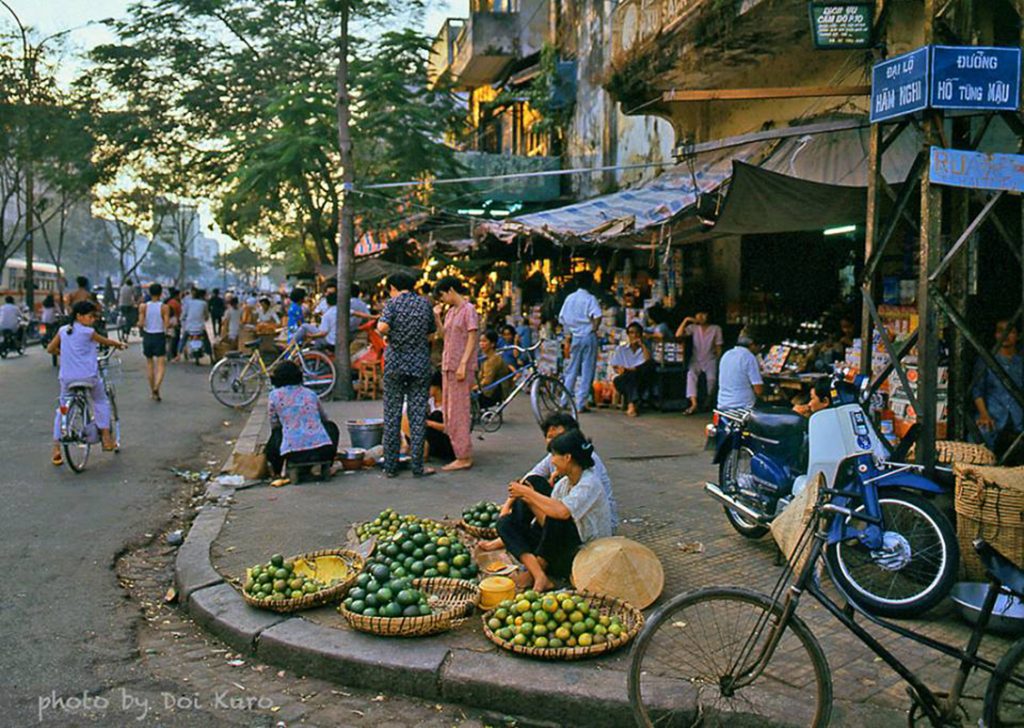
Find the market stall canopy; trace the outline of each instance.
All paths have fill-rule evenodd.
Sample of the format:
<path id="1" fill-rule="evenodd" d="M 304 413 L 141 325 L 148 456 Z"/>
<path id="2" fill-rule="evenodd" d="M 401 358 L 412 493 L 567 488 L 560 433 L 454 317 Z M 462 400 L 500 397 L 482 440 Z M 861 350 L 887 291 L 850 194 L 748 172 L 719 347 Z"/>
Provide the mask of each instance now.
<path id="1" fill-rule="evenodd" d="M 714 229 L 715 233 L 732 234 L 779 233 L 822 229 L 851 224 L 862 224 L 866 216 L 866 188 L 834 185 L 813 182 L 780 174 L 739 162 L 735 162 L 729 191 Z"/>
<path id="2" fill-rule="evenodd" d="M 692 170 L 688 163 L 672 167 L 650 182 L 634 189 L 606 195 L 556 209 L 516 217 L 489 231 L 502 238 L 511 238 L 519 234 L 537 233 L 563 243 L 602 243 L 619 236 L 635 233 L 667 222 L 696 202 L 699 193 L 713 192 L 731 175 L 731 164 L 734 159 L 750 160 L 765 148 L 765 143 L 751 143 L 743 146 L 697 155 Z"/>
<path id="3" fill-rule="evenodd" d="M 423 274 L 420 270 L 377 258 L 358 261 L 355 266 L 353 280 L 357 282 L 368 282 L 385 278 L 395 273 L 406 273 L 416 278 Z"/>

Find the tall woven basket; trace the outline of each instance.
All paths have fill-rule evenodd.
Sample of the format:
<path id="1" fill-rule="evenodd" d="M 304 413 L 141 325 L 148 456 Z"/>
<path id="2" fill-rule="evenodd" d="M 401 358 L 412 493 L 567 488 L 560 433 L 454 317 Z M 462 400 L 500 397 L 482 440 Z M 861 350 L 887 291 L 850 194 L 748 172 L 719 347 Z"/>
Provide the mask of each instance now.
<path id="1" fill-rule="evenodd" d="M 958 464 L 954 468 L 956 475 L 956 494 L 957 530 L 961 553 L 961 562 L 968 581 L 986 581 L 985 571 L 972 546 L 972 541 L 977 538 L 983 538 L 1017 564 L 1024 564 L 1024 467 L 1011 468 Z"/>

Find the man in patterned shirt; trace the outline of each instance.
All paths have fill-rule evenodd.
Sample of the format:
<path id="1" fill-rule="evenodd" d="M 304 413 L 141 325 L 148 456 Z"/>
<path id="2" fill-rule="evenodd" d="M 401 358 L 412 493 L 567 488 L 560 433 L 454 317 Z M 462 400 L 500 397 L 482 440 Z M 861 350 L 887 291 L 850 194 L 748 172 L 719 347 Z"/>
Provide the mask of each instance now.
<path id="1" fill-rule="evenodd" d="M 403 406 L 408 398 L 409 434 L 411 443 L 412 471 L 414 476 L 432 475 L 435 471 L 423 466 L 423 448 L 431 371 L 429 338 L 436 330 L 433 308 L 427 299 L 412 292 L 417 279 L 406 273 L 395 273 L 387 278 L 390 297 L 383 310 L 377 330 L 387 337 L 387 347 L 384 354 L 384 470 L 387 477 L 396 477 L 400 446 Z"/>

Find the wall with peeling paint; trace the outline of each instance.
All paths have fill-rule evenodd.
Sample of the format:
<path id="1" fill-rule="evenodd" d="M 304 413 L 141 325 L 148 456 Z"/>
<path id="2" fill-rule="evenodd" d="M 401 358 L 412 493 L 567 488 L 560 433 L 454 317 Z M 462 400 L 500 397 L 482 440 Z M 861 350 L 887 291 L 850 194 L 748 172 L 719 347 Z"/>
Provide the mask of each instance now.
<path id="1" fill-rule="evenodd" d="M 561 4 L 562 11 L 558 36 L 563 57 L 575 57 L 577 64 L 577 89 L 574 113 L 564 141 L 564 164 L 570 168 L 593 167 L 671 161 L 675 135 L 669 122 L 651 116 L 625 116 L 602 86 L 607 72 L 611 43 L 611 13 L 615 3 L 604 0 L 572 0 Z M 624 171 L 573 175 L 570 188 L 574 198 L 585 199 L 651 178 L 657 174 L 660 167 Z"/>

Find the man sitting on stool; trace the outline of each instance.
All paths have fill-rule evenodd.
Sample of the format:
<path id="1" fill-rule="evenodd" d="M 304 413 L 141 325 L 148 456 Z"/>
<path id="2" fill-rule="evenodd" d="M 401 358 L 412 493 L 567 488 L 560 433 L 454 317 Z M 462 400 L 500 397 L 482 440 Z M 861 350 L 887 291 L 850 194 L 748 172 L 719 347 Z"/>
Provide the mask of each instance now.
<path id="1" fill-rule="evenodd" d="M 611 364 L 617 376 L 613 379 L 613 385 L 627 404 L 627 416 L 638 417 L 637 400 L 647 395 L 654 366 L 649 349 L 643 341 L 643 327 L 635 321 L 627 327 L 628 342 L 617 347 L 611 358 Z"/>

